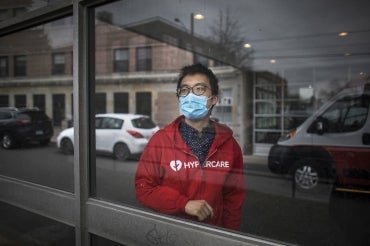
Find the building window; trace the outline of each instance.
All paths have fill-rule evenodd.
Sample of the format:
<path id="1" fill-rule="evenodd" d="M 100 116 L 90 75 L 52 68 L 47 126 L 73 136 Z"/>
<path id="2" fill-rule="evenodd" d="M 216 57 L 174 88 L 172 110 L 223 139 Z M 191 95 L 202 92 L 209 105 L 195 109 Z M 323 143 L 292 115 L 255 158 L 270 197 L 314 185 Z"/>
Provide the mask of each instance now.
<path id="1" fill-rule="evenodd" d="M 4 56 L 0 57 L 0 77 L 8 77 L 8 57 Z"/>
<path id="2" fill-rule="evenodd" d="M 63 53 L 57 53 L 52 55 L 52 74 L 55 75 L 61 74 L 65 74 L 65 54 Z"/>
<path id="3" fill-rule="evenodd" d="M 224 123 L 231 123 L 232 121 L 232 108 L 233 104 L 232 89 L 221 89 L 221 95 L 222 95 L 219 99 L 219 101 L 214 108 L 213 115 L 214 118 Z"/>
<path id="4" fill-rule="evenodd" d="M 19 56 L 15 56 L 14 59 L 14 76 L 26 76 L 26 57 L 25 55 L 21 55 Z"/>
<path id="5" fill-rule="evenodd" d="M 5 20 L 9 17 L 8 10 L 6 9 L 0 9 L 0 21 L 4 21 Z"/>
<path id="6" fill-rule="evenodd" d="M 24 94 L 20 95 L 15 95 L 14 100 L 15 98 L 15 107 L 20 108 L 25 108 L 27 106 L 26 101 L 26 95 L 22 95 Z"/>
<path id="7" fill-rule="evenodd" d="M 62 122 L 65 118 L 65 95 L 63 94 L 53 94 L 52 96 L 53 118 L 53 122 L 54 126 L 61 126 Z"/>
<path id="8" fill-rule="evenodd" d="M 107 105 L 107 97 L 106 93 L 96 93 L 95 96 L 95 114 L 99 114 L 106 113 Z"/>
<path id="9" fill-rule="evenodd" d="M 136 112 L 137 114 L 141 114 L 151 116 L 152 110 L 152 106 L 151 99 L 152 97 L 151 92 L 137 92 L 136 95 Z"/>
<path id="10" fill-rule="evenodd" d="M 0 95 L 0 107 L 9 107 L 9 96 L 7 95 Z"/>
<path id="11" fill-rule="evenodd" d="M 117 113 L 128 113 L 129 111 L 129 94 L 126 92 L 117 92 L 119 93 L 114 93 L 114 112 Z"/>
<path id="12" fill-rule="evenodd" d="M 33 106 L 40 109 L 41 110 L 45 110 L 46 108 L 46 106 L 45 95 L 41 94 L 36 94 L 38 95 L 33 95 Z"/>
<path id="13" fill-rule="evenodd" d="M 114 72 L 128 72 L 129 68 L 129 53 L 127 48 L 124 48 L 120 49 L 115 49 L 114 52 L 114 63 L 113 68 Z"/>
<path id="14" fill-rule="evenodd" d="M 151 71 L 152 69 L 152 52 L 151 47 L 140 47 L 142 48 L 137 48 L 136 53 L 136 71 Z"/>

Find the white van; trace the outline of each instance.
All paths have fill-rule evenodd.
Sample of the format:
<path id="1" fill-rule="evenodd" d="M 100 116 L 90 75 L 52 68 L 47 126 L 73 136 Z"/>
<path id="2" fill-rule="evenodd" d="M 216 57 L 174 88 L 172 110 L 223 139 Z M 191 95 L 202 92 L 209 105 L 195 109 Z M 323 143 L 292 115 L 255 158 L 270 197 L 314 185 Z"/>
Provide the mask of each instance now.
<path id="1" fill-rule="evenodd" d="M 370 96 L 370 83 L 361 83 L 361 84 L 349 86 L 336 95 L 333 99 L 326 103 L 296 129 L 280 139 L 270 150 L 268 158 L 268 165 L 270 170 L 275 173 L 286 174 L 292 174 L 298 187 L 305 189 L 313 189 L 320 181 L 330 179 L 334 180 L 338 186 L 349 186 L 361 187 L 368 191 L 370 184 L 370 116 L 369 112 Z"/>

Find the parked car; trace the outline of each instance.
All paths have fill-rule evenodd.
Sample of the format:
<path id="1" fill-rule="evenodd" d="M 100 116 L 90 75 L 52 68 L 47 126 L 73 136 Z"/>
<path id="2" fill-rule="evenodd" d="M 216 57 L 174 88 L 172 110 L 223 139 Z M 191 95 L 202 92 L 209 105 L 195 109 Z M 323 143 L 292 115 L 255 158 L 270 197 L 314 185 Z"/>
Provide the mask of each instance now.
<path id="1" fill-rule="evenodd" d="M 53 128 L 51 119 L 46 115 L 44 111 L 36 109 L 26 108 L 22 109 L 14 108 L 0 108 L 0 136 L 1 144 L 2 148 L 7 149 L 13 148 L 29 142 L 33 142 L 37 141 L 42 145 L 47 145 L 50 141 L 53 135 Z"/>
<path id="2" fill-rule="evenodd" d="M 133 155 L 141 154 L 149 139 L 153 134 L 159 130 L 159 128 L 148 116 L 135 114 L 122 114 L 113 113 L 109 114 L 99 114 L 95 116 L 96 139 L 96 148 L 97 152 L 103 152 L 112 154 L 115 159 L 121 160 L 125 160 Z M 74 147 L 74 127 L 63 130 L 57 137 L 57 146 L 63 153 L 68 154 L 73 153 Z"/>
<path id="3" fill-rule="evenodd" d="M 270 170 L 275 173 L 293 175 L 294 180 L 298 187 L 304 189 L 314 189 L 321 180 L 334 180 L 337 186 L 342 186 L 369 189 L 370 185 L 370 117 L 369 109 L 370 107 L 370 83 L 361 84 L 349 86 L 336 95 L 333 99 L 324 104 L 324 105 L 297 128 L 279 140 L 270 150 L 268 158 L 268 165 Z"/>

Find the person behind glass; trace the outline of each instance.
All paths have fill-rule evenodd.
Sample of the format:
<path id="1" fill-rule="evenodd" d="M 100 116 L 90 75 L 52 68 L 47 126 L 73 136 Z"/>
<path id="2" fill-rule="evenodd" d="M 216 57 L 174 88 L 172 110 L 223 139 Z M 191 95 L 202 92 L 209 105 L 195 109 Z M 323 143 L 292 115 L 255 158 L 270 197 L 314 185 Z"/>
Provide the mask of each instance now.
<path id="1" fill-rule="evenodd" d="M 212 109 L 218 101 L 218 80 L 210 69 L 200 64 L 183 67 L 180 73 L 177 86 L 177 94 L 181 115 L 171 123 L 153 135 L 143 152 L 140 158 L 135 177 L 136 198 L 143 205 L 160 212 L 198 221 L 235 230 L 239 229 L 242 205 L 246 194 L 243 172 L 243 162 L 241 149 L 233 137 L 231 129 L 224 125 L 211 120 L 211 113 Z"/>

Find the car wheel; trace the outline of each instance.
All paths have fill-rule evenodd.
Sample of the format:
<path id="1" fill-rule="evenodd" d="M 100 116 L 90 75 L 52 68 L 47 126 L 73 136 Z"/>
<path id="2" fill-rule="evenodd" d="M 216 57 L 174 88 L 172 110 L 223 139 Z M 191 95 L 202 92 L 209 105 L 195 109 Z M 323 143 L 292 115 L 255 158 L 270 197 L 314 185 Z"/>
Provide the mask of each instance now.
<path id="1" fill-rule="evenodd" d="M 10 134 L 6 133 L 2 136 L 1 143 L 2 147 L 5 149 L 10 149 L 14 147 L 15 143 L 14 139 L 13 138 Z"/>
<path id="2" fill-rule="evenodd" d="M 119 143 L 115 145 L 113 153 L 115 159 L 121 160 L 122 161 L 127 160 L 130 155 L 130 152 L 127 145 L 123 143 Z"/>
<path id="3" fill-rule="evenodd" d="M 61 141 L 61 146 L 60 144 L 61 151 L 65 154 L 73 154 L 74 150 L 74 148 L 73 144 L 71 140 L 67 138 L 63 138 Z"/>
<path id="4" fill-rule="evenodd" d="M 300 188 L 306 190 L 314 189 L 316 187 L 323 177 L 323 172 L 318 163 L 313 160 L 307 159 L 297 161 L 294 165 L 294 167 L 292 173 L 295 184 Z"/>

